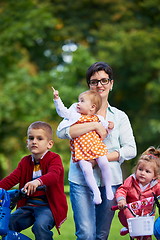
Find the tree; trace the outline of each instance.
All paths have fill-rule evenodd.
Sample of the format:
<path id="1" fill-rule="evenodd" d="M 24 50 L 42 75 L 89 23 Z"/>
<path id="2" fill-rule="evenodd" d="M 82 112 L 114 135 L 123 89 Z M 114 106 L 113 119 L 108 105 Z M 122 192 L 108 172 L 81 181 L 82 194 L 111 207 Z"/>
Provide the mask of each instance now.
<path id="1" fill-rule="evenodd" d="M 130 117 L 137 143 L 139 154 L 150 145 L 159 145 L 160 122 L 159 118 L 160 92 L 159 84 L 160 80 L 160 59 L 159 55 L 160 35 L 159 25 L 160 19 L 158 0 L 153 1 L 149 0 L 144 1 L 136 0 L 127 1 L 123 0 L 84 0 L 80 1 L 50 0 L 41 1 L 37 0 L 6 1 L 2 0 L 0 4 L 1 15 L 0 22 L 0 74 L 1 78 L 0 85 L 1 128 L 0 132 L 2 143 L 0 148 L 1 158 L 0 165 L 2 169 L 12 169 L 23 154 L 27 152 L 23 142 L 27 127 L 32 121 L 43 120 L 50 122 L 55 129 L 61 119 L 56 115 L 52 102 L 52 85 L 59 90 L 62 98 L 68 106 L 76 100 L 79 93 L 87 88 L 85 81 L 85 73 L 90 64 L 96 61 L 107 61 L 112 67 L 114 71 L 114 88 L 110 98 L 110 103 L 125 111 Z M 69 148 L 66 140 L 58 140 L 55 133 L 55 150 L 62 155 L 67 169 L 69 156 Z M 78 48 L 73 50 L 68 47 L 73 45 Z M 8 166 L 3 164 L 8 162 Z M 69 50 L 64 47 L 67 46 Z"/>

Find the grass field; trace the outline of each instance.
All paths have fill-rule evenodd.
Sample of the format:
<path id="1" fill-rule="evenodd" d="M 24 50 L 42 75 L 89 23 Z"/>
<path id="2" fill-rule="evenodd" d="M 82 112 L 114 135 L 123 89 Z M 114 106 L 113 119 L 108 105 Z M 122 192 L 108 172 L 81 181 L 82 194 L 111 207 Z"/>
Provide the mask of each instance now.
<path id="1" fill-rule="evenodd" d="M 72 215 L 71 205 L 70 204 L 69 197 L 67 198 L 69 207 L 68 216 L 67 220 L 62 224 L 60 231 L 61 231 L 61 235 L 58 235 L 58 234 L 55 228 L 53 231 L 54 233 L 54 240 L 75 240 L 76 238 L 76 236 L 74 234 L 75 230 L 74 229 L 74 223 Z M 122 227 L 122 226 L 119 222 L 117 215 L 117 213 L 116 213 L 114 218 L 112 222 L 111 230 L 110 235 L 108 240 L 118 240 L 120 239 L 125 240 L 129 240 L 129 235 L 124 236 L 120 236 L 119 232 Z M 33 240 L 34 240 L 34 236 L 31 231 L 30 229 L 26 229 L 26 230 L 21 233 L 23 233 L 25 234 Z M 153 236 L 153 240 L 156 240 L 155 236 L 154 238 Z"/>

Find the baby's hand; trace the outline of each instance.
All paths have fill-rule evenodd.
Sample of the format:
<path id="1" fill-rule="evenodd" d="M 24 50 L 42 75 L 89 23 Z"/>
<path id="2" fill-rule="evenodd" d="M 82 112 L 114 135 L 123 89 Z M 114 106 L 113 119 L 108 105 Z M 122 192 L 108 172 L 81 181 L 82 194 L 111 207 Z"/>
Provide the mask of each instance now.
<path id="1" fill-rule="evenodd" d="M 124 209 L 126 205 L 127 204 L 125 199 L 120 199 L 122 200 L 118 201 L 118 208 L 120 209 Z"/>
<path id="2" fill-rule="evenodd" d="M 59 94 L 58 90 L 55 90 L 52 86 L 54 100 L 57 100 L 59 98 Z"/>
<path id="3" fill-rule="evenodd" d="M 36 179 L 32 181 L 26 183 L 24 187 L 24 191 L 28 192 L 27 193 L 27 195 L 33 194 L 36 190 L 37 187 L 41 185 L 40 181 Z"/>
<path id="4" fill-rule="evenodd" d="M 113 129 L 114 127 L 114 123 L 110 121 L 108 121 L 108 129 Z"/>

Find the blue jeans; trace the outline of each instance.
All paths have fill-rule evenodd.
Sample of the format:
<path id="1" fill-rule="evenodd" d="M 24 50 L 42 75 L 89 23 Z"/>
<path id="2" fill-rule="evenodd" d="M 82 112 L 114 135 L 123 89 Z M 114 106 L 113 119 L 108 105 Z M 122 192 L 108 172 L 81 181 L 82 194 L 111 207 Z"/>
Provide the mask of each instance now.
<path id="1" fill-rule="evenodd" d="M 74 219 L 75 223 L 77 240 L 107 240 L 108 238 L 109 233 L 112 220 L 114 215 L 114 211 L 111 210 L 111 206 L 116 204 L 116 203 L 115 199 L 109 201 L 106 197 L 105 187 L 101 187 L 99 188 L 101 193 L 102 201 L 102 203 L 96 206 L 93 202 L 93 194 L 89 188 L 89 187 L 76 184 L 72 182 L 70 182 L 70 198 L 74 215 Z M 112 189 L 114 193 L 120 185 L 116 186 L 113 186 Z"/>
<path id="2" fill-rule="evenodd" d="M 31 226 L 32 226 L 32 232 L 34 233 L 35 237 L 36 240 L 53 240 L 52 235 L 53 237 L 53 233 L 51 230 L 54 226 L 55 225 L 52 213 L 49 207 L 47 206 L 36 207 L 30 206 L 26 206 L 19 208 L 11 214 L 9 229 L 15 231 L 19 232 Z"/>

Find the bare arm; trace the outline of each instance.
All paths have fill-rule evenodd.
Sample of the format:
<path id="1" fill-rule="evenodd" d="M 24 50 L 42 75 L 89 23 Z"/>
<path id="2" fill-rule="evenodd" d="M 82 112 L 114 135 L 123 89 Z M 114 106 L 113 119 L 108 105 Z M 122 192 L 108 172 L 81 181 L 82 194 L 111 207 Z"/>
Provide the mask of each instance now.
<path id="1" fill-rule="evenodd" d="M 73 125 L 70 127 L 70 131 L 69 132 L 71 137 L 74 138 L 75 138 L 88 132 L 92 131 L 96 131 L 98 133 L 102 140 L 107 136 L 107 132 L 105 128 L 103 127 L 101 123 L 97 122 L 88 122 L 90 123 L 86 123 Z"/>
<path id="2" fill-rule="evenodd" d="M 107 156 L 108 161 L 119 161 L 119 157 L 120 155 L 118 151 L 113 151 L 115 152 L 108 153 Z"/>

